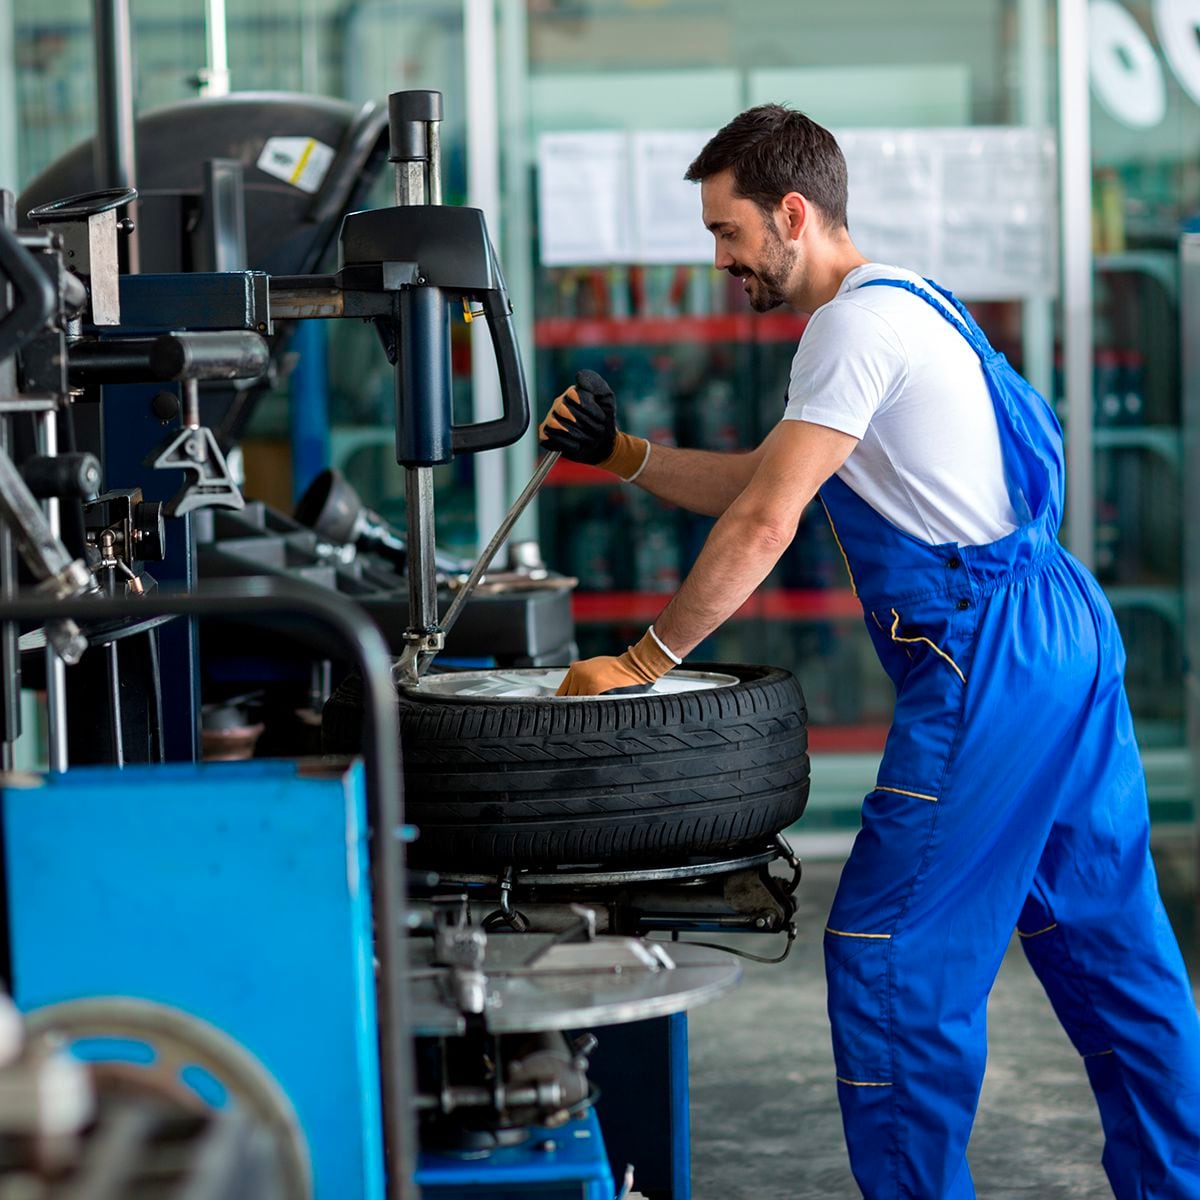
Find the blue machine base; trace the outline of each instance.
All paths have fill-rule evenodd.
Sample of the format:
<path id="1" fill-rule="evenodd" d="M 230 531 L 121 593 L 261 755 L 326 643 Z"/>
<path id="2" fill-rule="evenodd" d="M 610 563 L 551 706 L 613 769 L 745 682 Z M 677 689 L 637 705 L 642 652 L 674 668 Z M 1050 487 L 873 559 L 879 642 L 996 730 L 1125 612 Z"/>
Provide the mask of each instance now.
<path id="1" fill-rule="evenodd" d="M 479 1158 L 422 1152 L 416 1178 L 425 1200 L 610 1200 L 616 1193 L 596 1114 L 590 1110 L 581 1117 L 555 1129 L 534 1127 L 528 1140 L 519 1145 L 494 1150 Z"/>
<path id="2" fill-rule="evenodd" d="M 259 1059 L 288 1095 L 309 1143 L 317 1200 L 383 1200 L 384 1186 L 366 815 L 361 763 L 345 769 L 298 767 L 294 762 L 255 762 L 86 769 L 44 777 L 33 787 L 5 787 L 0 794 L 13 992 L 19 1007 L 28 1009 L 85 996 L 131 995 L 178 1007 L 225 1031 Z"/>
<path id="3" fill-rule="evenodd" d="M 361 763 L 345 771 L 301 769 L 294 762 L 243 763 L 78 769 L 0 790 L 0 837 L 8 911 L 11 987 L 23 1010 L 84 996 L 129 994 L 182 1008 L 230 1034 L 262 1062 L 290 1097 L 309 1144 L 318 1200 L 382 1200 L 385 1195 L 377 1052 L 367 823 Z M 418 1176 L 426 1200 L 613 1200 L 615 1178 L 632 1162 L 638 1191 L 654 1200 L 690 1200 L 686 1015 L 678 1014 L 599 1030 L 589 1075 L 600 1091 L 599 1109 L 561 1127 L 535 1130 L 527 1142 L 477 1158 L 423 1153 Z"/>

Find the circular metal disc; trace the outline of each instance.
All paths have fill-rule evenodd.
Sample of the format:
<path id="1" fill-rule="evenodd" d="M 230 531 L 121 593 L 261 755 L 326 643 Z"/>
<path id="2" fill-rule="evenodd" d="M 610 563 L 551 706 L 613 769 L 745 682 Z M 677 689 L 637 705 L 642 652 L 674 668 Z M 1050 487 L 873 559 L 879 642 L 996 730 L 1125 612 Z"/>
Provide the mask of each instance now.
<path id="1" fill-rule="evenodd" d="M 718 950 L 674 942 L 661 942 L 675 969 L 539 970 L 503 975 L 503 970 L 517 968 L 553 935 L 507 934 L 489 937 L 483 969 L 488 975 L 485 1026 L 494 1033 L 533 1032 L 614 1025 L 675 1013 L 715 999 L 735 985 L 742 973 L 740 965 L 730 956 Z M 410 985 L 412 1029 L 417 1036 L 457 1036 L 466 1030 L 463 1014 L 446 997 L 447 968 L 430 966 L 433 941 L 415 940 L 410 943 L 413 966 Z"/>
<path id="2" fill-rule="evenodd" d="M 532 873 L 518 872 L 512 878 L 514 888 L 525 886 L 548 887 L 571 887 L 687 880 L 730 873 L 769 863 L 780 857 L 779 849 L 773 848 L 732 859 L 697 860 L 690 863 L 665 866 L 605 870 L 599 867 L 588 869 L 566 869 L 555 872 Z M 497 884 L 501 881 L 496 873 L 466 873 L 458 871 L 440 871 L 435 869 L 440 885 L 476 885 Z"/>
<path id="3" fill-rule="evenodd" d="M 102 646 L 114 641 L 146 632 L 176 619 L 173 615 L 168 614 L 137 619 L 115 618 L 98 621 L 79 621 L 81 631 L 91 646 Z M 20 634 L 19 649 L 22 654 L 44 651 L 47 643 L 44 625 Z"/>
<path id="4" fill-rule="evenodd" d="M 150 1061 L 133 1065 L 126 1086 L 137 1086 L 154 1095 L 173 1097 L 185 1094 L 194 1101 L 203 1100 L 184 1074 L 192 1066 L 203 1069 L 223 1088 L 230 1103 L 267 1128 L 275 1140 L 286 1183 L 286 1196 L 304 1200 L 312 1196 L 312 1177 L 308 1148 L 303 1129 L 287 1094 L 269 1072 L 245 1047 L 217 1028 L 181 1009 L 133 997 L 88 997 L 31 1010 L 25 1017 L 26 1032 L 32 1037 L 51 1036 L 68 1046 L 97 1041 L 101 1053 L 91 1061 L 121 1060 L 120 1046 L 131 1043 L 149 1048 Z"/>
<path id="5" fill-rule="evenodd" d="M 425 676 L 415 685 L 402 685 L 404 692 L 426 696 L 467 699 L 473 701 L 499 701 L 559 699 L 565 701 L 602 701 L 628 698 L 620 696 L 555 697 L 557 690 L 566 674 L 567 667 L 475 670 Z M 734 686 L 740 681 L 734 676 L 723 673 L 674 669 L 655 683 L 647 694 L 666 695 Z"/>

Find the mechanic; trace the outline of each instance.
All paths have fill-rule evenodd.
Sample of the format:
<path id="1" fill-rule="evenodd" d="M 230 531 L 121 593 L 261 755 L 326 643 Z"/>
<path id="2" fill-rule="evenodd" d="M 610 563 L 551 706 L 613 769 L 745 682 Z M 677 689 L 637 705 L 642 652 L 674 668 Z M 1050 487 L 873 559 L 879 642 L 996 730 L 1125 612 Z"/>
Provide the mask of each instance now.
<path id="1" fill-rule="evenodd" d="M 897 687 L 894 723 L 825 930 L 825 956 L 838 1088 L 852 1171 L 868 1198 L 975 1196 L 965 1154 L 986 1062 L 986 1001 L 1014 928 L 1085 1066 L 1107 1137 L 1103 1163 L 1118 1198 L 1200 1199 L 1200 1025 L 1183 961 L 1161 902 L 1151 857 L 1144 776 L 1123 683 L 1125 656 L 1112 611 L 1098 583 L 1057 541 L 1063 505 L 1063 434 L 1048 404 L 993 349 L 961 303 L 911 271 L 866 261 L 848 235 L 846 161 L 831 134 L 793 109 L 767 104 L 744 112 L 713 137 L 689 168 L 716 244 L 715 266 L 739 278 L 757 312 L 783 305 L 811 316 L 794 358 L 783 419 L 753 453 L 723 454 L 652 445 L 616 429 L 614 395 L 597 373 L 582 371 L 540 427 L 542 445 L 611 471 L 666 501 L 719 518 L 689 576 L 642 639 L 623 654 L 573 663 L 561 691 L 579 696 L 652 684 L 734 613 L 763 581 L 795 534 L 803 509 L 818 493 L 831 521 L 881 662 Z"/>

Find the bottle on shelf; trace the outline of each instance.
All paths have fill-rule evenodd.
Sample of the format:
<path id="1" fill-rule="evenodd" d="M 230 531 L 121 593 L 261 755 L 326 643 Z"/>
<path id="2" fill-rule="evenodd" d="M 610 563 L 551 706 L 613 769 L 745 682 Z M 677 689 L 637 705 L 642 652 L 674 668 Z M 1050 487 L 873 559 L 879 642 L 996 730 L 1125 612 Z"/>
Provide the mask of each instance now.
<path id="1" fill-rule="evenodd" d="M 1122 384 L 1122 361 L 1120 352 L 1112 347 L 1102 346 L 1095 350 L 1093 376 L 1094 418 L 1097 427 L 1110 427 L 1121 424 L 1124 409 L 1124 402 Z"/>
<path id="2" fill-rule="evenodd" d="M 623 499 L 618 491 L 607 489 L 581 489 L 563 499 L 566 506 L 557 523 L 558 535 L 555 540 L 555 558 L 568 565 L 569 573 L 578 578 L 580 589 L 584 591 L 615 591 L 622 587 L 625 574 L 623 547 L 627 523 Z"/>
<path id="3" fill-rule="evenodd" d="M 681 556 L 677 514 L 646 493 L 639 492 L 628 497 L 629 537 L 632 566 L 631 589 L 638 592 L 674 593 L 681 583 Z"/>
<path id="4" fill-rule="evenodd" d="M 1145 358 L 1137 349 L 1127 349 L 1122 354 L 1122 410 L 1124 423 L 1131 425 L 1142 425 L 1146 418 L 1145 375 Z"/>

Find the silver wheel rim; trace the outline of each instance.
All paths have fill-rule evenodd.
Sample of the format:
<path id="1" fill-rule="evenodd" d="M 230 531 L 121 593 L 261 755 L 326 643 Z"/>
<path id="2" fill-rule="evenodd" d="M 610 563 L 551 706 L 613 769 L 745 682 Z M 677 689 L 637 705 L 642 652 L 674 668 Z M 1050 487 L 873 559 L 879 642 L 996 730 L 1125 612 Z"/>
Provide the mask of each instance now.
<path id="1" fill-rule="evenodd" d="M 188 1067 L 199 1067 L 224 1089 L 228 1103 L 260 1121 L 276 1139 L 288 1200 L 308 1200 L 312 1195 L 312 1175 L 306 1139 L 290 1099 L 276 1080 L 248 1050 L 224 1032 L 185 1011 L 151 1001 L 130 997 L 90 997 L 37 1008 L 25 1015 L 26 1031 L 33 1037 L 51 1037 L 69 1047 L 80 1042 L 116 1040 L 146 1046 L 153 1052 L 149 1064 L 130 1062 L 150 1090 L 185 1091 L 206 1107 L 211 1107 L 182 1074 Z M 85 1062 L 105 1061 L 106 1056 L 83 1056 Z"/>
<path id="2" fill-rule="evenodd" d="M 615 701 L 630 697 L 617 695 L 559 697 L 555 694 L 567 671 L 566 667 L 475 670 L 425 676 L 415 685 L 405 684 L 402 689 L 409 694 L 431 698 L 502 702 L 507 703 L 532 700 L 541 701 L 553 699 L 566 703 Z M 646 695 L 664 696 L 729 687 L 741 682 L 735 676 L 719 672 L 695 671 L 674 669 L 660 679 Z"/>

